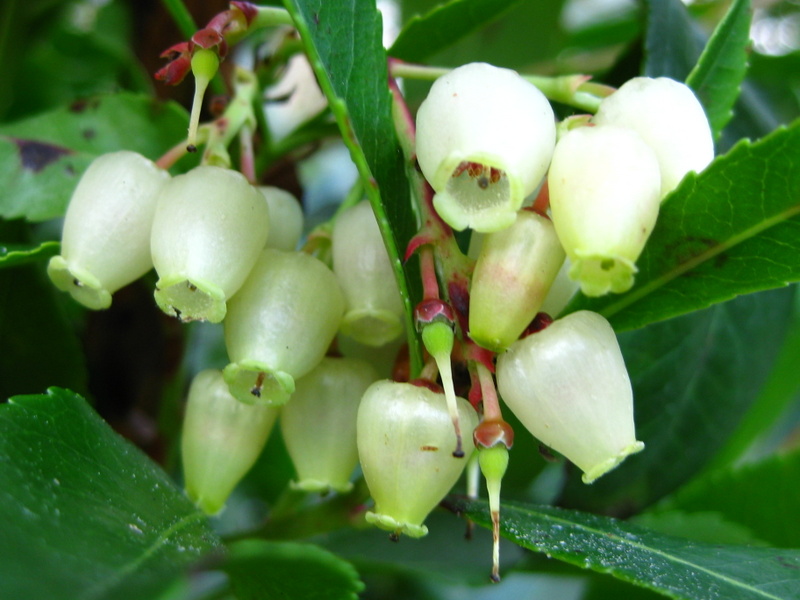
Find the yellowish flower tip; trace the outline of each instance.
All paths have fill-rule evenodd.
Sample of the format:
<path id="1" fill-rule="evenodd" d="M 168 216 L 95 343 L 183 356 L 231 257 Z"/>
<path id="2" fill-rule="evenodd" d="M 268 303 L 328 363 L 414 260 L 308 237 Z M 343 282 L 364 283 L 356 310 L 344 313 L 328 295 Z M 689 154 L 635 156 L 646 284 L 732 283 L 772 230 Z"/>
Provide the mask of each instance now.
<path id="1" fill-rule="evenodd" d="M 486 481 L 493 529 L 493 563 L 491 576 L 492 582 L 499 582 L 499 549 L 500 499 L 501 481 L 507 469 L 509 456 L 507 447 L 501 442 L 489 448 L 479 447 L 479 465 Z"/>
<path id="2" fill-rule="evenodd" d="M 454 342 L 454 334 L 452 329 L 448 324 L 441 322 L 434 322 L 425 326 L 422 331 L 422 339 L 426 349 L 438 362 L 440 357 L 449 357 L 452 351 Z"/>

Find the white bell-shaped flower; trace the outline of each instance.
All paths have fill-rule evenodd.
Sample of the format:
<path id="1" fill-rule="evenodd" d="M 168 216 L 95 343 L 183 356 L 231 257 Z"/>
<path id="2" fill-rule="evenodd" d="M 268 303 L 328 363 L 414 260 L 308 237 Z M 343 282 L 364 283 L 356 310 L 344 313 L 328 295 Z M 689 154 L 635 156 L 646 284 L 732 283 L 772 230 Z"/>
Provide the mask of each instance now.
<path id="1" fill-rule="evenodd" d="M 342 332 L 360 342 L 372 346 L 381 346 L 402 335 L 404 310 L 399 290 L 386 248 L 371 206 L 367 201 L 362 201 L 336 217 L 332 235 L 333 269 L 341 285 L 347 301 L 347 309 L 341 326 Z"/>
<path id="2" fill-rule="evenodd" d="M 428 533 L 423 521 L 455 484 L 467 463 L 467 459 L 454 457 L 451 452 L 455 444 L 455 436 L 444 395 L 416 385 L 383 380 L 375 383 L 364 393 L 358 413 L 357 428 L 358 450 L 364 476 L 375 503 L 374 511 L 366 513 L 366 520 L 397 535 L 402 533 L 414 537 L 422 537 Z M 478 424 L 477 413 L 465 399 L 457 398 L 460 423 L 465 431 L 472 431 Z M 470 435 L 464 441 L 467 458 L 474 449 Z"/>
<path id="3" fill-rule="evenodd" d="M 214 514 L 220 511 L 234 488 L 255 463 L 266 442 L 279 411 L 273 407 L 243 404 L 231 396 L 220 371 L 211 369 L 196 374 L 190 388 L 184 421 L 181 447 L 185 486 L 188 495 L 205 513 Z"/>
<path id="4" fill-rule="evenodd" d="M 659 163 L 661 175 L 661 197 L 665 196 L 675 188 L 689 171 L 701 172 L 714 159 L 714 147 L 712 133 L 705 111 L 691 89 L 684 84 L 665 77 L 657 78 L 637 77 L 628 81 L 614 93 L 602 101 L 593 122 L 599 124 L 611 124 L 634 129 L 654 151 Z"/>
<path id="5" fill-rule="evenodd" d="M 73 193 L 65 216 L 61 246 L 61 255 L 51 258 L 47 272 L 56 287 L 71 294 L 78 302 L 91 309 L 104 309 L 110 306 L 112 293 L 144 275 L 153 265 L 150 253 L 150 233 L 159 190 L 169 181 L 169 174 L 141 155 L 130 151 L 120 151 L 99 156 L 87 168 Z"/>
<path id="6" fill-rule="evenodd" d="M 174 177 L 161 191 L 153 223 L 151 242 L 152 259 L 159 276 L 154 296 L 159 307 L 166 313 L 184 321 L 201 320 L 219 322 L 225 317 L 228 299 L 240 288 L 264 246 L 269 228 L 269 210 L 264 198 L 239 172 L 214 166 L 200 166 L 185 174 Z"/>
<path id="7" fill-rule="evenodd" d="M 660 203 L 660 177 L 657 159 L 648 145 L 632 130 L 610 125 L 581 127 L 571 130 L 559 140 L 554 153 L 548 179 L 552 218 L 559 238 L 571 262 L 570 277 L 578 281 L 584 294 L 594 296 L 627 291 L 633 284 L 637 260 L 656 222 Z"/>
<path id="8" fill-rule="evenodd" d="M 544 444 L 562 454 L 584 472 L 583 481 L 589 483 L 619 465 L 626 457 L 643 449 L 643 443 L 636 440 L 633 416 L 633 398 L 630 380 L 613 329 L 601 315 L 587 311 L 578 311 L 554 322 L 548 327 L 513 344 L 497 361 L 497 380 L 499 392 L 507 405 L 527 429 Z"/>
<path id="9" fill-rule="evenodd" d="M 350 477 L 358 462 L 358 454 L 356 442 L 356 419 L 361 398 L 368 387 L 379 378 L 374 368 L 364 361 L 358 359 L 325 357 L 314 369 L 296 382 L 296 389 L 282 411 L 281 422 L 283 437 L 297 474 L 297 480 L 291 483 L 294 488 L 312 492 L 326 492 L 330 490 L 347 493 L 352 487 Z"/>
<path id="10" fill-rule="evenodd" d="M 555 117 L 549 102 L 537 88 L 512 70 L 500 68 L 484 63 L 472 63 L 455 69 L 435 81 L 426 99 L 419 108 L 416 121 L 417 129 L 416 149 L 419 166 L 436 193 L 433 206 L 445 222 L 455 229 L 462 230 L 468 227 L 481 232 L 491 232 L 510 226 L 525 197 L 533 192 L 546 172 L 555 144 Z"/>
<path id="11" fill-rule="evenodd" d="M 549 289 L 565 259 L 565 255 L 550 218 L 525 210 L 518 213 L 514 224 L 502 231 L 485 235 L 472 278 L 470 289 L 469 320 L 469 335 L 477 344 L 494 351 L 503 350 L 516 341 L 540 309 Z"/>
<path id="12" fill-rule="evenodd" d="M 571 268 L 571 263 L 567 257 L 557 274 L 539 310 L 553 317 L 557 317 L 568 304 L 578 291 L 580 287 L 579 283 L 569 277 L 569 272 Z"/>
<path id="13" fill-rule="evenodd" d="M 294 380 L 306 374 L 320 362 L 339 328 L 345 305 L 344 298 L 333 272 L 318 259 L 303 253 L 264 249 L 242 288 L 230 302 L 224 325 L 226 346 L 231 362 L 223 371 L 232 394 L 242 402 L 283 405 L 295 389 Z"/>
<path id="14" fill-rule="evenodd" d="M 265 247 L 288 251 L 296 250 L 302 234 L 304 222 L 304 218 L 301 206 L 297 199 L 289 192 L 273 186 L 259 186 L 259 190 L 266 199 L 269 209 L 269 231 Z"/>

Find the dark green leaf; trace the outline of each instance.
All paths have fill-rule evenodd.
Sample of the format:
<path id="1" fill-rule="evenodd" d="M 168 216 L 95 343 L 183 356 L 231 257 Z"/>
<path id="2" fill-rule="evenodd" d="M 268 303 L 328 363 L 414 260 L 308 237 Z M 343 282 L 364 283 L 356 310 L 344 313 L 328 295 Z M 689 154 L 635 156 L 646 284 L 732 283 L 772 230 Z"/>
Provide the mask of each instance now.
<path id="1" fill-rule="evenodd" d="M 102 96 L 14 123 L 0 126 L 0 216 L 7 219 L 23 217 L 31 221 L 40 221 L 63 215 L 71 193 L 83 171 L 92 159 L 103 153 L 125 149 L 136 151 L 153 160 L 185 137 L 188 117 L 185 111 L 175 103 L 162 103 L 146 96 L 123 93 L 114 95 Z"/>
<path id="2" fill-rule="evenodd" d="M 639 269 L 634 287 L 627 293 L 590 299 L 580 296 L 567 310 L 589 309 L 605 315 L 618 331 L 640 327 L 646 324 L 703 308 L 751 292 L 778 287 L 800 279 L 800 120 L 786 128 L 782 128 L 754 143 L 744 140 L 726 155 L 718 158 L 700 175 L 689 174 L 662 207 L 656 227 L 637 263 Z"/>
<path id="3" fill-rule="evenodd" d="M 685 82 L 694 90 L 704 107 L 715 139 L 719 137 L 720 133 L 732 116 L 732 109 L 739 94 L 739 90 L 747 70 L 747 48 L 750 42 L 750 27 L 751 17 L 750 0 L 735 0 L 731 5 L 726 15 L 717 27 L 704 50 L 697 64 Z"/>
<path id="4" fill-rule="evenodd" d="M 609 518 L 551 507 L 504 504 L 501 509 L 501 535 L 529 549 L 577 566 L 613 576 L 656 591 L 670 597 L 703 600 L 790 600 L 800 598 L 800 550 L 788 550 L 704 544 L 657 533 Z M 448 507 L 485 527 L 491 527 L 489 509 L 484 501 L 448 500 Z"/>
<path id="5" fill-rule="evenodd" d="M 381 40 L 382 30 L 381 17 L 374 4 L 368 0 L 343 1 L 301 0 L 284 0 L 300 34 L 322 90 L 325 94 L 358 170 L 375 213 L 394 267 L 407 310 L 406 324 L 409 337 L 413 372 L 417 371 L 422 363 L 411 317 L 412 303 L 421 299 L 418 278 L 407 278 L 402 268 L 401 258 L 410 239 L 416 232 L 416 218 L 412 210 L 402 151 L 394 130 L 391 100 L 388 86 L 387 59 Z"/>
<path id="6" fill-rule="evenodd" d="M 645 442 L 645 451 L 627 459 L 617 470 L 586 487 L 577 476 L 570 478 L 562 502 L 572 507 L 621 515 L 635 513 L 678 488 L 704 468 L 726 442 L 758 395 L 771 369 L 792 312 L 794 287 L 744 296 L 705 310 L 622 334 L 620 341 L 633 385 L 637 438 Z"/>
<path id="7" fill-rule="evenodd" d="M 424 15 L 416 15 L 408 21 L 388 52 L 392 57 L 411 62 L 420 62 L 465 36 L 487 25 L 522 0 L 452 0 L 437 6 Z"/>
<path id="8" fill-rule="evenodd" d="M 84 393 L 87 387 L 87 370 L 79 340 L 56 298 L 58 293 L 46 277 L 40 265 L 28 264 L 0 270 L 0 339 L 2 343 L 0 363 L 0 401 L 17 394 L 37 393 L 51 385 L 63 386 Z M 0 239 L 20 247 L 34 247 L 29 241 L 26 222 L 0 222 Z"/>
<path id="9" fill-rule="evenodd" d="M 643 67 L 643 74 L 650 77 L 669 77 L 678 81 L 684 81 L 695 65 L 705 42 L 705 37 L 688 14 L 686 7 L 681 0 L 646 0 L 647 9 L 645 51 L 645 63 Z"/>
<path id="10" fill-rule="evenodd" d="M 294 600 L 298 599 L 319 600 L 355 600 L 364 587 L 352 565 L 318 546 L 288 542 L 274 542 L 253 539 L 236 542 L 230 546 L 230 554 L 223 568 L 229 575 L 231 586 L 238 600 Z"/>
<path id="11" fill-rule="evenodd" d="M 60 246 L 58 242 L 50 241 L 37 244 L 5 244 L 0 241 L 0 268 L 16 266 L 31 262 L 41 261 L 58 254 Z"/>
<path id="12" fill-rule="evenodd" d="M 800 379 L 797 375 L 797 366 L 800 355 L 800 306 L 796 305 L 793 319 L 786 327 L 786 336 L 768 379 L 762 390 L 734 433 L 728 438 L 724 447 L 707 467 L 707 471 L 728 467 L 743 456 L 753 443 L 783 414 L 793 401 L 800 400 Z"/>
<path id="13" fill-rule="evenodd" d="M 790 548 L 800 547 L 800 451 L 796 450 L 784 456 L 774 456 L 757 463 L 715 472 L 694 481 L 678 492 L 663 505 L 664 509 L 677 509 L 685 511 L 717 511 L 729 521 L 745 526 L 757 537 L 779 547 Z"/>
<path id="14" fill-rule="evenodd" d="M 219 545 L 206 520 L 156 465 L 116 434 L 94 412 L 82 398 L 66 390 L 51 388 L 46 395 L 16 397 L 0 407 L 0 517 L 0 547 L 4 558 L 0 566 L 0 597 L 18 600 L 83 600 L 152 598 L 186 568 Z"/>

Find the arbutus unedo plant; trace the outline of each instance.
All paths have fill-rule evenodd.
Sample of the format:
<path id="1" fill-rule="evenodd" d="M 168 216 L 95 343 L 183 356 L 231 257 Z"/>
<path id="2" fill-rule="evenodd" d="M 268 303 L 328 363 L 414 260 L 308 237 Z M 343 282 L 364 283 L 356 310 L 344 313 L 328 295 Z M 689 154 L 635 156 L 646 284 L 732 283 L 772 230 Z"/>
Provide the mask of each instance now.
<path id="1" fill-rule="evenodd" d="M 202 16 L 180 0 L 163 2 L 186 39 L 138 49 L 141 58 L 168 60 L 155 74 L 158 93 L 187 92 L 187 107 L 155 101 L 133 53 L 114 53 L 120 73 L 93 62 L 100 90 L 131 87 L 0 126 L 0 333 L 8 345 L 0 374 L 9 401 L 0 407 L 0 547 L 9 558 L 0 574 L 0 598 L 238 598 L 473 597 L 515 597 L 522 594 L 593 600 L 655 594 L 694 599 L 800 598 L 800 457 L 795 441 L 800 309 L 793 295 L 800 273 L 800 141 L 797 100 L 775 91 L 800 84 L 774 76 L 756 54 L 751 61 L 773 93 L 754 93 L 746 77 L 752 15 L 748 1 L 734 0 L 713 16 L 675 1 L 645 3 L 637 12 L 576 26 L 577 2 L 448 1 L 419 16 L 414 0 L 396 1 L 401 16 L 370 1 L 286 0 L 283 8 L 236 1 Z M 91 5 L 72 0 L 55 27 L 81 51 L 105 49 L 127 6 L 120 0 Z M 32 72 L 43 50 L 28 50 L 20 71 Z M 700 45 L 696 23 L 706 18 L 711 36 Z M 19 104 L 0 90 L 0 113 Z"/>

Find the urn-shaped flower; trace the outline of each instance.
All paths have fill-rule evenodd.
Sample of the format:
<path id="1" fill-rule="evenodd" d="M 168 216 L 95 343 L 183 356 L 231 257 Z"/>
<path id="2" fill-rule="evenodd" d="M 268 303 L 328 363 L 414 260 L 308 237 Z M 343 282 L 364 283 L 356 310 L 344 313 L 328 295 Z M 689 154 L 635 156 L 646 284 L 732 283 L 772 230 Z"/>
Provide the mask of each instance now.
<path id="1" fill-rule="evenodd" d="M 230 303 L 224 327 L 226 345 L 231 362 L 223 371 L 232 394 L 242 402 L 283 405 L 295 389 L 294 380 L 306 374 L 319 363 L 338 330 L 344 310 L 344 298 L 333 272 L 316 258 L 303 253 L 264 249 L 244 285 Z"/>
<path id="2" fill-rule="evenodd" d="M 359 342 L 373 346 L 381 346 L 397 338 L 402 333 L 403 306 L 393 269 L 372 209 L 368 202 L 363 201 L 337 216 L 332 235 L 333 268 L 347 300 L 347 308 L 342 323 L 342 332 Z"/>
<path id="3" fill-rule="evenodd" d="M 159 190 L 169 181 L 169 174 L 141 155 L 127 150 L 101 155 L 91 163 L 81 178 L 72 196 L 65 216 L 61 246 L 61 255 L 51 258 L 47 272 L 56 287 L 71 294 L 77 301 L 91 309 L 104 309 L 111 305 L 111 296 L 115 291 L 142 276 L 153 267 L 150 252 L 150 233 Z"/>
<path id="4" fill-rule="evenodd" d="M 637 132 L 655 153 L 660 167 L 661 179 L 661 197 L 665 196 L 675 188 L 689 171 L 701 172 L 714 158 L 714 144 L 709 122 L 702 106 L 690 88 L 684 84 L 665 77 L 659 78 L 637 77 L 628 81 L 614 93 L 602 101 L 593 122 L 599 124 L 611 124 L 632 129 Z"/>
<path id="5" fill-rule="evenodd" d="M 291 483 L 295 488 L 313 492 L 325 492 L 331 490 L 344 493 L 352 488 L 350 477 L 359 460 L 356 442 L 356 420 L 360 401 L 366 389 L 379 378 L 374 368 L 366 362 L 358 359 L 325 357 L 314 369 L 296 382 L 296 389 L 282 411 L 281 422 L 283 437 L 297 474 L 297 480 Z"/>
<path id="6" fill-rule="evenodd" d="M 364 393 L 358 415 L 357 428 L 358 450 L 363 473 L 375 503 L 374 511 L 367 513 L 366 520 L 381 528 L 391 531 L 396 535 L 403 533 L 413 537 L 422 537 L 429 531 L 423 523 L 425 519 L 457 481 L 467 462 L 465 458 L 456 458 L 451 454 L 455 443 L 455 436 L 444 395 L 416 385 L 383 380 L 375 383 Z M 465 399 L 458 398 L 458 412 L 463 430 L 471 432 L 478 424 L 477 414 Z M 474 448 L 469 436 L 465 441 L 467 457 Z"/>
<path id="7" fill-rule="evenodd" d="M 498 389 L 504 401 L 526 428 L 543 443 L 564 455 L 584 472 L 583 481 L 588 484 L 617 466 L 629 455 L 641 451 L 645 445 L 635 438 L 632 389 L 625 365 L 613 329 L 601 315 L 587 311 L 578 311 L 554 322 L 548 327 L 517 342 L 505 353 L 498 357 L 497 366 Z"/>
<path id="8" fill-rule="evenodd" d="M 215 514 L 222 509 L 232 490 L 251 468 L 262 451 L 278 413 L 278 409 L 266 406 L 246 405 L 231 396 L 220 371 L 211 369 L 196 374 L 190 388 L 184 421 L 181 450 L 186 491 L 189 497 L 207 514 Z"/>
<path id="9" fill-rule="evenodd" d="M 214 166 L 202 166 L 174 178 L 161 191 L 154 220 L 151 241 L 152 257 L 159 279 L 156 285 L 155 298 L 162 310 L 185 321 L 204 320 L 219 322 L 225 317 L 228 301 L 240 288 L 264 246 L 269 228 L 269 209 L 263 196 L 238 172 Z"/>
<path id="10" fill-rule="evenodd" d="M 594 296 L 627 291 L 633 284 L 637 260 L 656 222 L 660 201 L 660 178 L 657 160 L 652 150 L 634 131 L 610 125 L 577 128 L 570 131 L 559 140 L 554 153 L 548 179 L 552 217 L 559 238 L 571 262 L 570 277 L 578 281 L 584 294 Z"/>
<path id="11" fill-rule="evenodd" d="M 513 225 L 502 231 L 485 235 L 472 278 L 470 289 L 469 336 L 483 347 L 496 351 L 504 350 L 518 338 L 538 312 L 565 258 L 565 254 L 550 218 L 526 210 L 519 212 Z"/>
<path id="12" fill-rule="evenodd" d="M 269 231 L 266 242 L 266 247 L 288 251 L 295 250 L 302 235 L 304 220 L 302 209 L 297 199 L 289 192 L 273 186 L 259 186 L 259 190 L 266 200 L 269 208 Z"/>
<path id="13" fill-rule="evenodd" d="M 555 118 L 549 102 L 538 89 L 515 72 L 483 63 L 472 63 L 455 69 L 436 80 L 417 114 L 416 149 L 419 166 L 435 191 L 434 206 L 441 217 L 453 228 L 462 230 L 468 227 L 481 232 L 497 231 L 511 225 L 526 196 L 533 192 L 546 172 L 555 144 Z"/>

